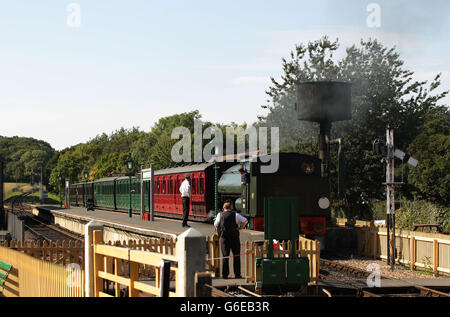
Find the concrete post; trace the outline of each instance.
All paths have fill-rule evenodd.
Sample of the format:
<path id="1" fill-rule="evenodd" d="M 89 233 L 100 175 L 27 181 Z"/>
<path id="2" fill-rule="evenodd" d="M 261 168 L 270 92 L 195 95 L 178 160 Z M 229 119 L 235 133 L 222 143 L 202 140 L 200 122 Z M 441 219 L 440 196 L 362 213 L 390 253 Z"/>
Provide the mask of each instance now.
<path id="1" fill-rule="evenodd" d="M 93 247 L 93 230 L 99 230 L 103 232 L 103 226 L 100 222 L 96 221 L 91 221 L 85 225 L 85 297 L 94 297 L 94 274 Z"/>
<path id="2" fill-rule="evenodd" d="M 182 297 L 194 297 L 195 293 L 195 272 L 205 272 L 205 250 L 206 237 L 192 227 L 178 236 L 176 246 L 176 253 L 178 260 L 178 272 L 176 288 L 177 296 Z"/>

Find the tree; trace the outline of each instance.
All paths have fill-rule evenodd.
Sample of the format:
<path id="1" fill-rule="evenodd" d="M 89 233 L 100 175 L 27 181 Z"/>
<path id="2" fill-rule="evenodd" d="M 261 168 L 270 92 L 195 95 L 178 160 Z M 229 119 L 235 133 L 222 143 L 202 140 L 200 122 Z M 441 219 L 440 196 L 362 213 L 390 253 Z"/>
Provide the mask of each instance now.
<path id="1" fill-rule="evenodd" d="M 450 206 L 450 172 L 450 112 L 447 110 L 445 114 L 439 118 L 437 118 L 426 123 L 423 130 L 414 140 L 408 148 L 409 153 L 419 161 L 417 168 L 409 168 L 408 178 L 408 182 L 414 186 L 416 190 L 416 198 L 425 199 L 443 206 Z"/>
<path id="2" fill-rule="evenodd" d="M 440 84 L 439 73 L 427 88 L 427 82 L 414 82 L 412 78 L 413 72 L 404 69 L 402 60 L 394 48 L 386 48 L 376 40 L 361 41 L 360 46 L 354 45 L 346 49 L 346 55 L 340 60 L 335 60 L 334 55 L 340 46 L 338 40 L 332 42 L 326 36 L 317 41 L 297 45 L 290 55 L 290 59 L 282 59 L 283 74 L 280 81 L 271 78 L 272 85 L 266 93 L 269 97 L 268 104 L 262 107 L 269 110 L 269 115 L 259 117 L 258 125 L 280 126 L 280 135 L 286 137 L 279 142 L 287 148 L 295 148 L 296 144 L 310 144 L 309 149 L 314 145 L 313 136 L 317 134 L 317 128 L 313 124 L 308 126 L 296 120 L 294 109 L 295 97 L 295 83 L 299 82 L 336 80 L 352 83 L 352 120 L 333 123 L 331 138 L 342 137 L 345 151 L 346 188 L 345 197 L 347 204 L 346 215 L 370 218 L 370 199 L 383 199 L 384 189 L 382 185 L 383 171 L 379 158 L 371 153 L 372 142 L 376 138 L 384 136 L 388 124 L 395 129 L 396 144 L 400 148 L 406 148 L 419 132 L 426 121 L 427 115 L 435 109 L 439 100 L 448 93 L 432 94 Z M 336 184 L 335 174 L 332 169 L 330 184 Z M 336 186 L 330 187 L 336 198 Z M 332 161 L 336 162 L 335 156 Z"/>
<path id="3" fill-rule="evenodd" d="M 0 136 L 0 158 L 3 159 L 6 164 L 5 169 L 5 181 L 10 182 L 29 182 L 31 174 L 29 170 L 38 168 L 41 166 L 45 167 L 56 151 L 46 142 L 34 139 L 14 136 L 15 137 L 6 137 Z M 47 184 L 49 174 L 44 172 L 44 184 Z"/>

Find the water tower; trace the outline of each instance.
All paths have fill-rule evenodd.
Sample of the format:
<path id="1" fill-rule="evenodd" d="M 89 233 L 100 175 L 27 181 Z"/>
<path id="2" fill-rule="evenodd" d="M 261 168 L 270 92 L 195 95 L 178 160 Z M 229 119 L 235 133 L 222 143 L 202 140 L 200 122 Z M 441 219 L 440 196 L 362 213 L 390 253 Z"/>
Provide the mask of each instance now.
<path id="1" fill-rule="evenodd" d="M 296 110 L 298 119 L 307 121 L 318 122 L 320 126 L 318 138 L 318 157 L 322 160 L 321 171 L 322 177 L 328 177 L 329 148 L 330 144 L 337 140 L 330 140 L 330 134 L 332 123 L 336 121 L 351 120 L 351 83 L 328 81 L 320 82 L 300 82 L 296 84 L 297 102 Z"/>

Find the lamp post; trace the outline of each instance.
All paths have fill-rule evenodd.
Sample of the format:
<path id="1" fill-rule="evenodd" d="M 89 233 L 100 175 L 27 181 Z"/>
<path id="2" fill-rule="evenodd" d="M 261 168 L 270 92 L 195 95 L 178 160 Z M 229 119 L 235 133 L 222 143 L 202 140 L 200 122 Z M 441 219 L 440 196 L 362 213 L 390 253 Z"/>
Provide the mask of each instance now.
<path id="1" fill-rule="evenodd" d="M 62 175 L 60 172 L 58 175 L 59 186 L 60 202 L 60 206 L 62 209 L 62 196 L 61 187 L 62 179 Z"/>
<path id="2" fill-rule="evenodd" d="M 87 207 L 87 185 L 89 174 L 89 170 L 88 170 L 85 168 L 83 172 L 84 177 L 85 181 L 84 195 L 84 199 L 85 207 Z"/>
<path id="3" fill-rule="evenodd" d="M 126 161 L 126 166 L 128 171 L 129 181 L 129 210 L 128 215 L 131 219 L 132 215 L 132 204 L 131 185 L 131 181 L 133 165 L 133 161 L 131 157 L 132 156 L 129 156 Z"/>

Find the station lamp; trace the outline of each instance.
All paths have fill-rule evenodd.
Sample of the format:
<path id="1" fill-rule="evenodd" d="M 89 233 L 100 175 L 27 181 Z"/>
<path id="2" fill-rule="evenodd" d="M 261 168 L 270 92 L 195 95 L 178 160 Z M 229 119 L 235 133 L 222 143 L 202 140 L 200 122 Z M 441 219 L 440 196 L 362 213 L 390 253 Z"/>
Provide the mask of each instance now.
<path id="1" fill-rule="evenodd" d="M 129 172 L 131 172 L 131 171 L 133 168 L 133 160 L 131 156 L 128 156 L 127 160 L 126 161 L 126 165 Z"/>
<path id="2" fill-rule="evenodd" d="M 84 202 L 86 209 L 87 207 L 87 195 L 86 193 L 87 189 L 87 185 L 89 174 L 89 170 L 88 170 L 85 168 L 83 172 L 86 184 L 85 186 L 84 197 Z"/>
<path id="3" fill-rule="evenodd" d="M 62 174 L 60 173 L 56 176 L 58 176 L 59 185 L 60 199 L 60 206 L 62 209 L 62 192 L 61 188 L 62 178 Z"/>
<path id="4" fill-rule="evenodd" d="M 131 155 L 127 158 L 126 162 L 126 166 L 128 171 L 129 179 L 129 210 L 128 215 L 131 219 L 132 215 L 132 197 L 131 193 L 132 193 L 131 185 L 132 181 L 131 180 L 132 174 L 131 172 L 133 168 L 133 160 L 131 156 Z"/>

